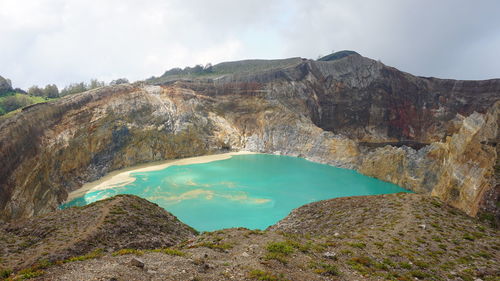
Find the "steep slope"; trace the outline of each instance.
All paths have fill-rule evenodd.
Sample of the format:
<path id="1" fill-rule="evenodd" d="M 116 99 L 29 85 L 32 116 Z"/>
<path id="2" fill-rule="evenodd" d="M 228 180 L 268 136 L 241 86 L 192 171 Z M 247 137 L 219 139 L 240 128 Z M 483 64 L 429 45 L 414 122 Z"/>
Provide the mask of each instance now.
<path id="1" fill-rule="evenodd" d="M 125 248 L 148 249 L 172 246 L 187 239 L 193 238 L 196 231 L 181 222 L 177 218 L 156 205 L 138 197 L 129 195 L 119 195 L 110 199 L 104 200 L 82 207 L 77 207 L 53 212 L 47 215 L 0 226 L 0 267 L 5 268 L 17 269 L 24 268 L 43 261 L 63 261 L 68 258 L 102 250 L 111 251 Z"/>
<path id="2" fill-rule="evenodd" d="M 144 162 L 216 153 L 229 150 L 244 150 L 300 156 L 316 161 L 353 169 L 416 191 L 435 195 L 474 216 L 481 211 L 494 212 L 499 217 L 497 204 L 499 191 L 496 175 L 498 128 L 500 80 L 474 81 L 458 81 L 416 77 L 354 53 L 325 61 L 298 60 L 237 62 L 225 64 L 227 69 L 238 69 L 220 76 L 158 81 L 156 85 L 140 83 L 106 87 L 64 98 L 57 101 L 31 107 L 16 115 L 0 122 L 0 174 L 6 175 L 0 178 L 0 217 L 5 220 L 47 213 L 64 201 L 68 192 L 113 170 Z"/>
<path id="3" fill-rule="evenodd" d="M 417 194 L 394 194 L 388 195 L 340 198 L 312 203 L 296 209 L 286 218 L 264 232 L 240 228 L 204 233 L 168 249 L 137 250 L 133 247 L 112 253 L 104 251 L 99 255 L 87 255 L 83 258 L 73 258 L 64 263 L 41 263 L 14 275 L 20 276 L 31 274 L 39 280 L 295 280 L 473 280 L 497 280 L 499 272 L 497 266 L 500 261 L 500 244 L 498 231 L 435 199 Z M 53 233 L 55 241 L 61 234 Z M 148 228 L 144 228 L 145 235 L 149 235 Z"/>

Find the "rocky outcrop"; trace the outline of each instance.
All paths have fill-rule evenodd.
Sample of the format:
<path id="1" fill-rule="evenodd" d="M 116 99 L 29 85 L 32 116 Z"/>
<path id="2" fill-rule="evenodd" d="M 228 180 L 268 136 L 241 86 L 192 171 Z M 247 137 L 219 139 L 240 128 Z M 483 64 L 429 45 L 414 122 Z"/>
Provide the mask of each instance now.
<path id="1" fill-rule="evenodd" d="M 419 192 L 433 194 L 474 216 L 482 205 L 490 211 L 495 211 L 498 194 L 495 190 L 496 133 L 498 128 L 498 107 L 500 80 L 474 81 L 458 81 L 416 77 L 356 54 L 351 54 L 325 61 L 313 61 L 296 59 L 281 61 L 274 68 L 271 62 L 251 61 L 246 72 L 244 62 L 229 65 L 238 70 L 217 75 L 176 79 L 159 79 L 145 83 L 116 85 L 66 97 L 56 101 L 34 106 L 0 122 L 0 174 L 6 175 L 0 178 L 0 216 L 4 219 L 20 218 L 49 212 L 65 200 L 68 192 L 113 170 L 144 162 L 193 156 L 243 149 L 259 152 L 288 154 L 355 170 Z"/>
<path id="2" fill-rule="evenodd" d="M 376 149 L 366 155 L 359 168 L 361 173 L 375 177 L 407 187 L 417 192 L 428 193 L 438 197 L 452 205 L 465 211 L 471 215 L 476 215 L 481 206 L 480 201 L 487 205 L 498 200 L 498 195 L 491 195 L 486 198 L 484 196 L 496 188 L 495 167 L 498 156 L 496 147 L 499 133 L 498 124 L 500 108 L 500 102 L 497 102 L 486 114 L 474 113 L 462 120 L 459 131 L 448 138 L 443 142 L 435 142 L 417 151 L 407 147 L 400 148 L 389 146 Z"/>

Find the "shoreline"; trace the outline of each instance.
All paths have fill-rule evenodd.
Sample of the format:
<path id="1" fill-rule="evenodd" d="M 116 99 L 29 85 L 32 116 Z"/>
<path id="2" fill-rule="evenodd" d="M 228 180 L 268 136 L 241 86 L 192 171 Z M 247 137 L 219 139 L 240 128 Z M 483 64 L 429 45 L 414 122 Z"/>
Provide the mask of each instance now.
<path id="1" fill-rule="evenodd" d="M 64 204 L 84 195 L 89 192 L 94 191 L 101 190 L 123 186 L 131 183 L 135 181 L 135 177 L 131 176 L 131 173 L 156 171 L 164 169 L 174 165 L 182 165 L 199 164 L 228 159 L 235 155 L 260 154 L 257 152 L 240 151 L 236 152 L 233 152 L 218 154 L 185 158 L 170 160 L 165 160 L 142 164 L 137 165 L 110 172 L 101 178 L 95 181 L 83 184 L 81 187 L 68 193 L 68 198 L 62 203 Z"/>

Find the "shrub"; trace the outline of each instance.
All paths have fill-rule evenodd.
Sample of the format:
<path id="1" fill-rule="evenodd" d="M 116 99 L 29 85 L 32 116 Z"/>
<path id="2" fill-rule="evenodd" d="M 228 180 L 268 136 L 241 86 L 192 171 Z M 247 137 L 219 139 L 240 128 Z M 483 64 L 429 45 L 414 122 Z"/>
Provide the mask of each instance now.
<path id="1" fill-rule="evenodd" d="M 9 277 L 12 273 L 12 270 L 10 269 L 0 269 L 0 278 L 5 278 Z"/>
<path id="2" fill-rule="evenodd" d="M 294 252 L 294 247 L 289 244 L 290 243 L 284 242 L 272 242 L 267 245 L 267 250 L 272 253 L 278 253 L 286 255 L 290 254 Z"/>
<path id="3" fill-rule="evenodd" d="M 315 273 L 324 275 L 339 276 L 340 274 L 340 272 L 336 266 L 330 264 L 324 263 L 318 262 L 320 263 L 315 262 L 311 262 L 313 263 L 310 263 L 310 267 L 313 269 Z"/>

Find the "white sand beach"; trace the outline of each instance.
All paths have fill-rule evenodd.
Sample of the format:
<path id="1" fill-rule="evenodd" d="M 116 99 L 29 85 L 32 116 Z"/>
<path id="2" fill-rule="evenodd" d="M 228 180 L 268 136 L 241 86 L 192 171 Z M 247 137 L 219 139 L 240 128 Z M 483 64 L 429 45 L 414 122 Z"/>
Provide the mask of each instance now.
<path id="1" fill-rule="evenodd" d="M 234 152 L 219 154 L 171 160 L 160 161 L 143 164 L 126 168 L 111 172 L 97 181 L 86 183 L 80 188 L 69 193 L 66 202 L 69 202 L 76 198 L 80 197 L 89 192 L 117 187 L 129 184 L 135 181 L 135 178 L 131 176 L 131 173 L 140 172 L 145 172 L 161 170 L 173 165 L 184 165 L 206 163 L 221 160 L 228 159 L 235 155 L 256 154 L 256 152 L 240 151 L 238 152 Z"/>

